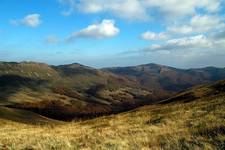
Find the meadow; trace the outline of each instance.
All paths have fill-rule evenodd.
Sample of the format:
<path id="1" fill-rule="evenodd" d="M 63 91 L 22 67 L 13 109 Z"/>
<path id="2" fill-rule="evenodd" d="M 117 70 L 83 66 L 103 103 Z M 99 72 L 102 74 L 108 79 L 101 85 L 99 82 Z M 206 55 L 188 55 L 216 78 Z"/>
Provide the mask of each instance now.
<path id="1" fill-rule="evenodd" d="M 174 149 L 225 149 L 225 96 L 222 94 L 198 98 L 196 100 L 187 102 L 174 102 L 166 104 L 158 104 L 146 106 L 127 112 L 119 114 L 107 116 L 103 116 L 98 118 L 82 121 L 77 120 L 72 122 L 55 122 L 43 124 L 34 124 L 14 122 L 4 119 L 0 119 L 0 149 L 10 149 L 14 150 L 23 149 L 62 149 L 66 150 L 81 149 L 98 149 L 102 150 L 107 149 L 117 150 L 130 149 Z"/>

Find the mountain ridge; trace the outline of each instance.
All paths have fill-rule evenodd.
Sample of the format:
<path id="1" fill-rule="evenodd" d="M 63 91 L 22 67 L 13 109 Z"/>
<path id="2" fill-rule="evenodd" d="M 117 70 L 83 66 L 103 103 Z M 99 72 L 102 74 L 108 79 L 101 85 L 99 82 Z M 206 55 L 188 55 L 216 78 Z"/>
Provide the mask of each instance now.
<path id="1" fill-rule="evenodd" d="M 131 67 L 107 68 L 101 69 L 97 69 L 76 63 L 56 66 L 33 62 L 23 62 L 19 63 L 13 62 L 0 62 L 0 105 L 7 105 L 8 107 L 28 110 L 56 119 L 63 120 L 81 116 L 93 116 L 114 113 L 132 109 L 142 105 L 154 103 L 161 100 L 166 99 L 181 91 L 199 84 L 207 83 L 222 79 L 225 79 L 225 68 L 204 68 L 184 70 L 162 65 L 154 64 L 153 63 Z M 65 118 L 65 116 L 69 116 L 69 118 Z"/>
<path id="2" fill-rule="evenodd" d="M 99 70 L 102 70 L 110 68 L 122 68 L 131 67 L 144 66 L 148 66 L 146 65 L 151 66 L 152 64 L 152 66 L 156 65 L 154 66 L 161 66 L 173 68 L 177 69 L 186 70 L 192 70 L 206 68 L 214 68 L 225 69 L 225 67 L 219 67 L 211 65 L 199 67 L 190 67 L 184 68 L 171 66 L 163 64 L 155 63 L 154 62 L 150 63 L 146 63 L 134 65 L 122 66 L 117 66 L 109 67 L 111 66 L 105 67 L 94 67 L 86 65 L 76 62 L 72 63 L 58 64 L 59 65 L 49 64 L 44 62 L 34 61 L 0 61 L 0 65 L 1 63 L 6 64 L 24 64 L 22 63 L 27 64 L 37 64 L 57 67 L 58 66 L 69 66 L 74 65 L 87 67 Z"/>

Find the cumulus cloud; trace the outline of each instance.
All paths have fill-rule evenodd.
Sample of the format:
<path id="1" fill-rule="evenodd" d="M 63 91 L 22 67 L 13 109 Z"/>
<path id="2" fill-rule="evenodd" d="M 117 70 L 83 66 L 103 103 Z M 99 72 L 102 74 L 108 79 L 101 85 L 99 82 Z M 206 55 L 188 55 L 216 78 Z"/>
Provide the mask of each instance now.
<path id="1" fill-rule="evenodd" d="M 210 34 L 215 32 L 216 34 L 225 28 L 225 24 L 222 18 L 222 17 L 215 15 L 199 15 L 197 14 L 190 18 L 190 19 L 188 23 L 183 25 L 169 26 L 167 27 L 165 32 L 156 33 L 154 32 L 148 31 L 144 33 L 141 35 L 142 39 L 147 40 L 164 40 L 168 38 L 169 37 L 173 37 L 173 36 L 178 34 L 183 35 L 192 35 L 209 33 Z"/>
<path id="2" fill-rule="evenodd" d="M 30 14 L 26 16 L 22 19 L 15 20 L 11 20 L 10 22 L 15 25 L 23 25 L 31 27 L 36 27 L 40 25 L 41 23 L 40 14 Z"/>
<path id="3" fill-rule="evenodd" d="M 121 18 L 132 20 L 147 20 L 148 18 L 148 16 L 146 10 L 143 5 L 139 0 L 93 0 L 59 0 L 60 3 L 65 5 L 65 4 L 69 6 L 69 8 L 68 10 L 63 12 L 64 14 L 69 15 L 73 12 L 78 11 L 84 13 L 99 13 L 106 12 L 114 15 Z"/>
<path id="4" fill-rule="evenodd" d="M 225 24 L 222 19 L 221 17 L 213 15 L 196 15 L 191 18 L 189 23 L 186 25 L 176 26 L 168 27 L 168 32 L 176 33 L 181 34 L 201 33 L 213 31 L 218 30 L 225 28 Z"/>
<path id="5" fill-rule="evenodd" d="M 147 31 L 141 34 L 141 38 L 144 40 L 150 40 L 148 41 L 155 40 L 164 40 L 168 38 L 166 34 L 161 32 L 162 33 L 157 33 L 149 31 Z"/>
<path id="6" fill-rule="evenodd" d="M 96 13 L 107 12 L 121 18 L 132 20 L 144 20 L 148 19 L 153 16 L 150 16 L 151 12 L 155 12 L 155 10 L 167 16 L 174 17 L 179 17 L 187 15 L 191 15 L 195 14 L 198 9 L 201 9 L 211 13 L 211 12 L 215 12 L 219 10 L 220 9 L 221 1 L 219 0 L 203 0 L 199 1 L 195 0 L 160 0 L 162 1 L 156 0 L 103 0 L 59 0 L 62 4 L 67 4 L 69 7 L 67 14 L 70 14 L 75 11 L 79 10 L 80 12 L 87 13 Z"/>
<path id="7" fill-rule="evenodd" d="M 102 0 L 82 0 L 79 4 L 78 6 L 80 11 L 87 13 L 94 13 L 103 12 L 103 11 L 111 13 L 121 18 L 123 18 L 131 20 L 144 20 L 148 18 L 147 12 L 146 11 L 143 7 L 142 2 L 141 4 L 139 0 L 106 0 L 108 1 Z"/>
<path id="8" fill-rule="evenodd" d="M 72 40 L 79 38 L 90 38 L 99 39 L 110 38 L 115 36 L 121 31 L 115 25 L 115 21 L 113 20 L 108 20 L 106 19 L 101 22 L 101 23 L 89 25 L 89 26 L 77 32 L 72 33 L 68 38 L 67 40 L 71 41 Z"/>
<path id="9" fill-rule="evenodd" d="M 188 37 L 181 38 L 169 40 L 166 43 L 169 45 L 173 45 L 179 47 L 208 47 L 212 45 L 211 41 L 210 41 L 203 35 L 201 34 L 199 35 Z"/>
<path id="10" fill-rule="evenodd" d="M 181 26 L 171 26 L 167 28 L 167 31 L 171 33 L 180 34 L 189 34 L 193 32 L 193 28 L 191 26 L 187 25 L 183 25 Z"/>
<path id="11" fill-rule="evenodd" d="M 225 26 L 225 25 L 220 17 L 216 16 L 204 15 L 197 15 L 195 16 L 191 19 L 190 25 L 194 28 L 192 29 L 196 30 L 198 32 L 206 32 L 212 30 L 218 29 L 220 28 L 224 28 Z"/>
<path id="12" fill-rule="evenodd" d="M 154 7 L 158 8 L 159 11 L 166 14 L 170 16 L 181 16 L 190 15 L 196 13 L 197 9 L 201 9 L 205 10 L 209 12 L 215 12 L 219 10 L 220 6 L 220 0 L 203 0 L 199 1 L 193 0 L 160 0 L 162 1 L 156 0 L 143 0 L 143 3 L 145 3 L 145 7 L 146 6 L 150 8 Z"/>
<path id="13" fill-rule="evenodd" d="M 174 39 L 172 39 L 167 41 L 163 44 L 159 45 L 155 44 L 148 47 L 143 50 L 145 51 L 166 51 L 181 50 L 196 49 L 205 48 L 209 48 L 213 45 L 213 41 L 212 41 L 205 36 L 201 34 L 199 35 L 193 36 L 180 38 Z"/>

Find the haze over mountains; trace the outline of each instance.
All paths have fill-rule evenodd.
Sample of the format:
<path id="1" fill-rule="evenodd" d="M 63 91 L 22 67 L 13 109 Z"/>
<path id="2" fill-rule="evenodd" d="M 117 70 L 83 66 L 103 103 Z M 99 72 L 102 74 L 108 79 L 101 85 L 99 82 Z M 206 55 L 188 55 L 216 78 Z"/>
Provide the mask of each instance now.
<path id="1" fill-rule="evenodd" d="M 55 66 L 51 66 L 43 63 L 27 62 L 16 63 L 14 62 L 0 62 L 0 105 L 3 107 L 24 109 L 28 111 L 32 111 L 51 118 L 62 120 L 69 120 L 78 117 L 90 117 L 103 114 L 107 114 L 119 112 L 134 108 L 144 104 L 151 104 L 170 97 L 176 93 L 184 90 L 193 86 L 219 80 L 225 78 L 225 68 L 219 68 L 211 67 L 195 69 L 181 69 L 155 64 L 149 64 L 137 66 L 97 69 L 77 64 Z"/>

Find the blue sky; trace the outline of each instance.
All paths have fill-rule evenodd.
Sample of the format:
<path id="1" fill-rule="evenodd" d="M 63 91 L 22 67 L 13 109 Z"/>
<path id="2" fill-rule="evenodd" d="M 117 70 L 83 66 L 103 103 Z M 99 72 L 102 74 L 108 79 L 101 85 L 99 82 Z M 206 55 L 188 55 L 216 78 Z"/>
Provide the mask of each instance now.
<path id="1" fill-rule="evenodd" d="M 225 5 L 224 0 L 203 0 L 200 2 L 197 0 L 163 0 L 161 1 L 155 0 L 56 0 L 0 0 L 0 61 L 37 61 L 55 65 L 73 63 L 77 62 L 83 64 L 95 67 L 126 66 L 150 63 L 158 63 L 183 68 L 188 68 L 208 66 L 212 66 L 225 67 Z"/>

